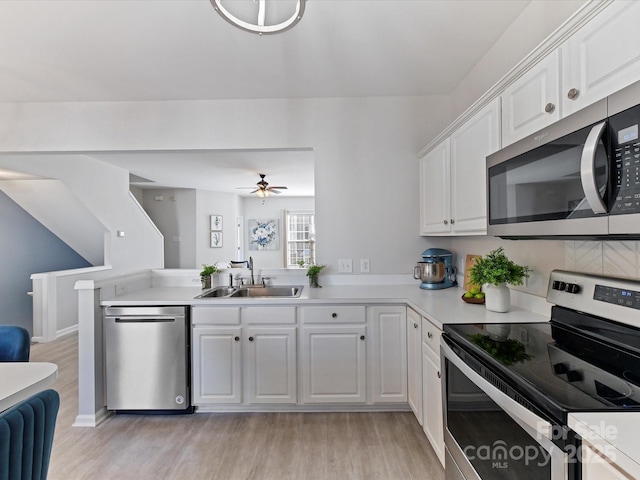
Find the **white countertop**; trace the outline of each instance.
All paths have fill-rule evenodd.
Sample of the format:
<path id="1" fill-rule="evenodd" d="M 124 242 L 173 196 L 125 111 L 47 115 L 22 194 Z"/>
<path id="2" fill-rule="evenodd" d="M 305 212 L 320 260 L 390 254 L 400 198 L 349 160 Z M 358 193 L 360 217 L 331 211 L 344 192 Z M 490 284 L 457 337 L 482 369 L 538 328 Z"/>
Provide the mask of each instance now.
<path id="1" fill-rule="evenodd" d="M 225 299 L 216 298 L 210 299 L 194 299 L 202 290 L 198 287 L 152 287 L 120 295 L 100 302 L 104 306 L 191 305 L 195 306 L 234 305 L 242 306 L 264 304 L 344 304 L 355 303 L 378 304 L 406 304 L 441 328 L 444 323 L 514 323 L 545 322 L 550 318 L 513 306 L 508 313 L 489 312 L 483 305 L 469 304 L 462 301 L 463 289 L 453 288 L 438 290 L 424 290 L 413 285 L 360 285 L 326 286 L 322 288 L 311 288 L 304 286 L 301 296 L 297 298 Z"/>
<path id="2" fill-rule="evenodd" d="M 568 419 L 569 427 L 580 435 L 625 472 L 636 478 L 640 478 L 640 412 L 583 412 L 581 413 L 570 413 Z"/>
<path id="3" fill-rule="evenodd" d="M 52 363 L 40 362 L 2 362 L 0 365 L 0 411 L 4 411 L 14 405 L 47 388 L 53 384 L 57 378 L 57 365 Z"/>

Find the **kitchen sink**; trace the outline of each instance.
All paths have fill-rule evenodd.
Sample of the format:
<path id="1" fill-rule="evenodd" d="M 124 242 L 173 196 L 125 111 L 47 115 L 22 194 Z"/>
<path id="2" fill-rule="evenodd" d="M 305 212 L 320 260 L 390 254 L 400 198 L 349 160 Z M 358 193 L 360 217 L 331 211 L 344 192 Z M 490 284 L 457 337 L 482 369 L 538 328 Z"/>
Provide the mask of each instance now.
<path id="1" fill-rule="evenodd" d="M 195 297 L 196 299 L 201 298 L 212 298 L 227 297 L 231 294 L 237 290 L 232 287 L 224 286 L 220 286 L 206 291 L 199 295 Z"/>
<path id="2" fill-rule="evenodd" d="M 231 294 L 230 296 L 235 298 L 240 297 L 256 298 L 275 297 L 281 297 L 296 298 L 300 296 L 302 290 L 302 286 L 268 286 L 264 287 L 260 286 L 248 286 L 244 287 L 241 287 Z"/>
<path id="3" fill-rule="evenodd" d="M 296 298 L 300 296 L 303 286 L 257 286 L 249 286 L 235 287 L 221 286 L 206 291 L 195 297 L 196 299 L 211 298 L 268 298 L 272 297 L 285 298 Z"/>

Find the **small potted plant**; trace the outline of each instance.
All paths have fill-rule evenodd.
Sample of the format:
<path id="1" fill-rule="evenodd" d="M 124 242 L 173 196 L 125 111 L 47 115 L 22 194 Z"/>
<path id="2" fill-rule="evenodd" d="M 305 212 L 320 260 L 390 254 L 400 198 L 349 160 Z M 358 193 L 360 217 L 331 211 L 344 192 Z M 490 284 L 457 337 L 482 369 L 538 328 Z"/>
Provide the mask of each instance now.
<path id="1" fill-rule="evenodd" d="M 485 293 L 486 309 L 497 312 L 508 312 L 510 304 L 510 291 L 506 284 L 517 285 L 522 285 L 524 278 L 529 278 L 531 270 L 528 266 L 524 266 L 518 265 L 506 257 L 502 246 L 483 257 L 476 257 L 475 263 L 470 270 L 470 283 L 477 285 L 482 285 Z"/>
<path id="2" fill-rule="evenodd" d="M 211 275 L 215 273 L 219 273 L 220 269 L 214 265 L 202 264 L 203 269 L 200 273 L 200 277 L 203 289 L 207 289 L 211 288 Z"/>
<path id="3" fill-rule="evenodd" d="M 318 283 L 318 277 L 320 273 L 325 267 L 325 265 L 310 265 L 307 270 L 306 276 L 310 277 L 309 278 L 309 283 L 310 287 L 315 288 L 322 288 Z"/>

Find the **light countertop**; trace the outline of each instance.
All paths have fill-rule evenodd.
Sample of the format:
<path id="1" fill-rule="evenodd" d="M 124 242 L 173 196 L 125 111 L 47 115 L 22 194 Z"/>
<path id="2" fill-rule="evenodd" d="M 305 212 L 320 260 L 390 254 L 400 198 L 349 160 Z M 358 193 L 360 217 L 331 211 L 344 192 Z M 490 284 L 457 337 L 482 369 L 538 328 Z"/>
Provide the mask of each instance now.
<path id="1" fill-rule="evenodd" d="M 203 291 L 198 287 L 154 287 L 123 294 L 100 302 L 104 306 L 141 306 L 158 305 L 227 306 L 234 305 L 241 306 L 269 304 L 276 305 L 351 304 L 355 303 L 376 304 L 401 304 L 409 306 L 441 328 L 444 323 L 514 323 L 545 322 L 550 318 L 513 306 L 508 313 L 489 312 L 483 305 L 467 304 L 460 299 L 465 291 L 461 288 L 451 288 L 439 290 L 424 290 L 413 285 L 360 285 L 326 286 L 322 288 L 311 288 L 304 286 L 301 296 L 296 298 L 227 299 L 223 298 L 203 299 L 194 299 Z"/>
<path id="2" fill-rule="evenodd" d="M 0 365 L 0 411 L 4 411 L 14 405 L 47 388 L 53 384 L 57 378 L 57 367 L 54 363 L 38 362 L 2 362 Z"/>

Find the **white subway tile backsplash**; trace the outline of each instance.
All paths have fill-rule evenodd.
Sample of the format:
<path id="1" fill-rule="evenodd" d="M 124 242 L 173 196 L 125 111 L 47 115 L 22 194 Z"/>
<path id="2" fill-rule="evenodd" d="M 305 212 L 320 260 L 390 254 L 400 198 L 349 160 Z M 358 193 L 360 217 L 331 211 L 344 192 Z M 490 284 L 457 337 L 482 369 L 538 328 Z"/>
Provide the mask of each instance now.
<path id="1" fill-rule="evenodd" d="M 603 271 L 604 275 L 629 277 L 634 278 L 638 276 L 638 242 L 632 241 L 628 241 L 620 242 L 616 241 L 614 242 L 603 242 Z"/>
<path id="2" fill-rule="evenodd" d="M 634 241 L 607 241 L 601 242 L 577 241 L 565 241 L 565 269 L 574 271 L 612 276 L 618 276 L 634 278 L 640 278 L 640 242 Z"/>
<path id="3" fill-rule="evenodd" d="M 575 241 L 574 246 L 575 266 L 574 271 L 597 274 L 603 274 L 603 267 L 602 242 L 584 241 Z"/>

